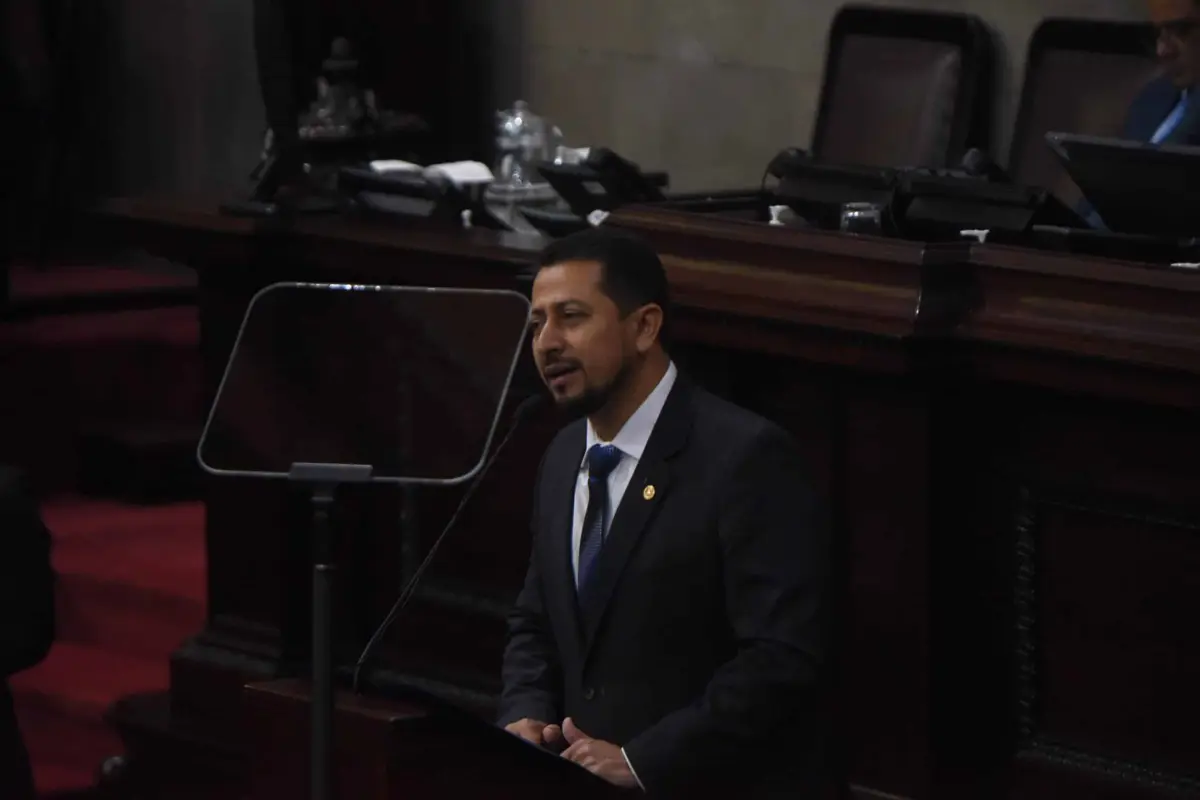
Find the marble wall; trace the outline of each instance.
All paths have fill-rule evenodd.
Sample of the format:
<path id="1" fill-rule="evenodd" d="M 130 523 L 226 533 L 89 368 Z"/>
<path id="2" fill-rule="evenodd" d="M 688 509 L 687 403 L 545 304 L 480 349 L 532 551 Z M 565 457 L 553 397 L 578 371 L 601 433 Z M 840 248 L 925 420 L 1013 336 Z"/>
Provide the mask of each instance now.
<path id="1" fill-rule="evenodd" d="M 648 168 L 669 169 L 675 189 L 699 189 L 756 184 L 768 159 L 784 144 L 808 145 L 820 90 L 827 32 L 841 3 L 837 0 L 491 0 L 493 13 L 519 19 L 519 46 L 499 49 L 505 70 L 519 77 L 505 81 L 538 111 L 558 123 L 572 143 L 605 143 Z M 1052 16 L 1136 19 L 1144 12 L 1140 0 L 886 0 L 875 4 L 977 14 L 994 29 L 1001 46 L 995 145 L 998 155 L 1006 152 L 1028 39 L 1041 19 Z"/>

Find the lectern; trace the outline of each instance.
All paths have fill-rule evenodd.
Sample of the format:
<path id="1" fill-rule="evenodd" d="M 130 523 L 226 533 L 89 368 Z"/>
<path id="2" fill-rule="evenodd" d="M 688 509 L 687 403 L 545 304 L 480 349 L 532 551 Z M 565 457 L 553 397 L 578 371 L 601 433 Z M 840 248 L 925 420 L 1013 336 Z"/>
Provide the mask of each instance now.
<path id="1" fill-rule="evenodd" d="M 307 750 L 310 793 L 314 800 L 360 796 L 333 792 L 336 644 L 334 625 L 335 532 L 332 513 L 338 489 L 349 483 L 412 486 L 454 486 L 481 475 L 527 328 L 528 300 L 516 292 L 367 285 L 278 283 L 261 290 L 250 302 L 198 447 L 198 462 L 211 474 L 230 478 L 288 481 L 305 489 L 312 499 L 312 525 L 293 534 L 310 540 L 313 575 L 309 722 L 296 727 L 308 733 L 310 745 L 291 754 L 290 769 L 295 770 L 296 754 Z M 445 708 L 436 718 L 455 717 L 457 730 L 475 730 L 489 748 L 498 732 L 506 745 L 512 737 Z"/>
<path id="2" fill-rule="evenodd" d="M 514 800 L 549 797 L 592 800 L 630 796 L 576 765 L 521 740 L 485 721 L 456 710 L 429 696 L 415 693 L 400 701 L 346 692 L 336 696 L 333 781 L 335 796 L 360 800 L 444 800 L 455 798 Z M 280 680 L 246 685 L 243 705 L 251 769 L 251 786 L 245 800 L 294 800 L 308 796 L 308 724 L 311 693 L 309 684 L 300 680 Z"/>

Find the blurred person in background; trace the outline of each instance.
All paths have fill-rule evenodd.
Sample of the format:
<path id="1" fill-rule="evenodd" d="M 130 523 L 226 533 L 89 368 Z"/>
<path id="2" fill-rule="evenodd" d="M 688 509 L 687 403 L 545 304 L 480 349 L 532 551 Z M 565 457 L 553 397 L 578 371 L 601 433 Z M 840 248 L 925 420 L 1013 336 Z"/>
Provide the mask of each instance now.
<path id="1" fill-rule="evenodd" d="M 51 561 L 51 537 L 41 519 L 37 503 L 22 472 L 0 464 L 0 796 L 6 800 L 36 800 L 29 758 L 16 717 L 8 681 L 10 677 L 41 662 L 48 653 L 55 637 L 55 579 Z"/>
<path id="2" fill-rule="evenodd" d="M 1162 73 L 1145 85 L 1128 108 L 1121 139 L 1149 143 L 1193 146 L 1200 145 L 1200 102 L 1194 102 L 1194 87 L 1200 77 L 1200 0 L 1147 0 L 1148 17 L 1155 30 L 1155 51 Z M 1107 226 L 1086 200 L 1077 208 L 1092 227 L 1102 229 Z"/>

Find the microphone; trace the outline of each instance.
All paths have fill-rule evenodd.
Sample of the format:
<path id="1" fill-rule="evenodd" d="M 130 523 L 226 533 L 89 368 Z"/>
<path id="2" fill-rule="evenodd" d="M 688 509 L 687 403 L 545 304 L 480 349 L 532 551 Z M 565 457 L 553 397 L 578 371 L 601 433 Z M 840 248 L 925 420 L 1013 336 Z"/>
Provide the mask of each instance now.
<path id="1" fill-rule="evenodd" d="M 460 514 L 494 463 L 500 453 L 521 425 L 547 401 L 543 394 L 535 394 L 523 400 L 513 412 L 508 432 L 496 447 L 482 468 L 477 474 L 460 500 L 455 510 L 423 560 L 418 566 L 384 619 L 365 645 L 355 665 L 352 685 L 354 693 L 358 693 L 361 671 L 382 638 L 411 599 L 425 571 L 433 560 L 440 546 L 455 524 Z"/>

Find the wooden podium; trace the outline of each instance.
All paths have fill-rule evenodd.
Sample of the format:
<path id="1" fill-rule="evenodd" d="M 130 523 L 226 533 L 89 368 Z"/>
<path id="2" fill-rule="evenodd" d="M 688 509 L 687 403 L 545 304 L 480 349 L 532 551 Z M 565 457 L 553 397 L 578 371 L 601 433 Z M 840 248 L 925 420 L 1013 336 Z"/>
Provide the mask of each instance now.
<path id="1" fill-rule="evenodd" d="M 417 696 L 406 702 L 341 692 L 335 700 L 334 767 L 335 796 L 341 800 L 416 800 L 455 797 L 524 800 L 530 797 L 560 796 L 580 800 L 599 800 L 627 795 L 579 767 L 530 745 L 479 718 L 456 711 L 430 697 Z M 248 684 L 244 690 L 244 710 L 251 769 L 247 800 L 303 800 L 309 797 L 310 686 L 305 681 L 290 679 Z"/>

